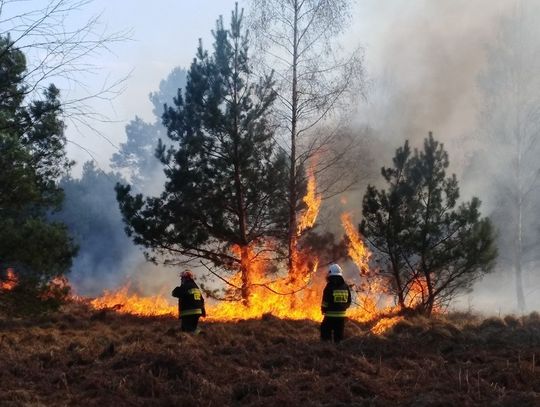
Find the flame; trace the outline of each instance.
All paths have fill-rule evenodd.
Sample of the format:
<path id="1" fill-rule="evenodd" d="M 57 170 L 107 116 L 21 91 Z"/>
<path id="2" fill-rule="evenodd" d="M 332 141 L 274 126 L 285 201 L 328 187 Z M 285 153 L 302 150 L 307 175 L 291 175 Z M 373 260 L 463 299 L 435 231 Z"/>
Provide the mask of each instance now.
<path id="1" fill-rule="evenodd" d="M 175 315 L 177 312 L 177 307 L 169 303 L 162 295 L 158 295 L 147 297 L 136 294 L 129 294 L 129 284 L 116 291 L 105 291 L 103 295 L 91 301 L 91 305 L 96 309 L 112 309 L 125 314 L 131 314 L 141 316 L 152 316 Z"/>
<path id="2" fill-rule="evenodd" d="M 245 247 L 233 245 L 229 251 L 238 259 L 238 270 L 227 282 L 237 293 L 247 289 L 249 293 L 248 302 L 232 301 L 223 301 L 213 305 L 207 305 L 207 312 L 211 321 L 226 321 L 255 318 L 260 318 L 266 314 L 271 314 L 277 317 L 292 319 L 309 319 L 316 320 L 321 318 L 320 305 L 322 289 L 325 283 L 323 275 L 316 275 L 318 264 L 318 258 L 311 258 L 300 250 L 293 252 L 293 270 L 289 273 L 285 270 L 271 270 L 276 261 L 270 255 L 275 252 L 272 241 L 257 242 Z M 177 308 L 162 296 L 144 297 L 129 293 L 129 287 L 125 286 L 114 292 L 108 292 L 91 302 L 92 306 L 98 309 L 111 308 L 121 313 L 128 313 L 138 315 L 163 315 L 176 314 Z M 300 217 L 297 230 L 297 238 L 303 232 L 314 225 L 318 215 L 322 198 L 316 191 L 317 186 L 313 170 L 309 170 L 306 196 L 302 199 L 307 207 Z"/>
<path id="3" fill-rule="evenodd" d="M 280 263 L 272 258 L 272 241 L 254 243 L 245 247 L 237 245 L 231 247 L 231 253 L 238 259 L 238 269 L 227 281 L 231 292 L 236 294 L 236 300 L 240 299 L 238 293 L 249 292 L 248 301 L 224 301 L 213 304 L 207 303 L 208 321 L 236 321 L 242 319 L 258 319 L 268 314 L 285 319 L 297 320 L 304 319 L 320 321 L 322 317 L 320 308 L 322 292 L 326 282 L 326 270 L 318 271 L 318 259 L 298 250 L 293 253 L 293 270 L 275 268 Z M 370 252 L 353 224 L 351 214 L 345 212 L 341 217 L 348 245 L 348 254 L 359 270 L 360 286 L 354 299 L 354 305 L 348 312 L 348 317 L 359 322 L 378 321 L 372 328 L 373 334 L 381 334 L 401 320 L 400 316 L 391 317 L 400 309 L 392 301 L 392 297 L 388 290 L 389 282 L 387 278 L 369 269 Z M 177 306 L 161 295 L 146 297 L 129 293 L 129 286 L 125 286 L 115 292 L 107 292 L 101 297 L 94 299 L 91 303 L 96 309 L 111 308 L 121 313 L 128 313 L 143 316 L 158 315 L 177 315 Z M 301 233 L 314 225 L 320 209 L 321 197 L 317 192 L 317 186 L 313 171 L 309 169 L 307 192 L 303 199 L 307 207 L 299 220 L 297 234 L 298 239 Z M 410 301 L 414 301 L 418 286 L 411 284 Z"/>
<path id="4" fill-rule="evenodd" d="M 322 200 L 322 196 L 317 193 L 317 184 L 313 168 L 308 169 L 308 181 L 306 194 L 303 198 L 303 201 L 306 205 L 306 209 L 299 219 L 297 229 L 297 236 L 299 236 L 307 229 L 311 228 L 315 223 L 319 213 Z"/>
<path id="5" fill-rule="evenodd" d="M 46 290 L 41 293 L 40 297 L 42 300 L 55 299 L 62 299 L 69 298 L 70 296 L 71 287 L 68 280 L 66 276 L 56 276 L 50 280 L 46 286 Z"/>
<path id="6" fill-rule="evenodd" d="M 320 306 L 322 290 L 325 282 L 323 274 L 316 272 L 318 265 L 317 260 L 303 264 L 304 269 L 309 270 L 302 279 L 293 279 L 288 275 L 286 270 L 278 270 L 269 274 L 269 266 L 274 262 L 267 247 L 258 247 L 252 246 L 247 248 L 249 269 L 249 301 L 246 305 L 236 297 L 236 301 L 222 301 L 211 305 L 208 300 L 206 307 L 209 321 L 235 321 L 243 319 L 259 319 L 268 313 L 280 318 L 298 320 L 302 319 L 321 320 Z M 135 294 L 129 293 L 129 284 L 116 291 L 108 291 L 102 296 L 91 301 L 91 305 L 97 309 L 113 309 L 117 312 L 145 316 L 177 315 L 177 306 L 161 295 L 146 297 Z M 234 288 L 237 292 L 241 291 L 243 281 L 241 272 L 237 272 L 228 281 L 229 285 Z M 230 251 L 236 255 L 240 254 L 242 248 L 238 246 L 233 246 Z"/>
<path id="7" fill-rule="evenodd" d="M 236 302 L 221 302 L 208 308 L 209 320 L 222 321 L 256 318 L 260 318 L 266 314 L 271 314 L 277 317 L 292 319 L 315 319 L 320 311 L 320 304 L 316 307 L 306 307 L 306 304 L 316 304 L 320 299 L 314 284 L 313 276 L 318 266 L 317 258 L 310 262 L 304 258 L 300 268 L 302 277 L 288 275 L 286 270 L 277 270 L 270 274 L 269 270 L 274 261 L 271 257 L 268 247 L 256 247 L 252 246 L 246 248 L 248 256 L 250 291 L 249 300 L 247 304 Z M 238 272 L 229 283 L 239 289 L 242 282 L 241 276 Z M 237 254 L 242 248 L 239 247 L 232 247 Z"/>
<path id="8" fill-rule="evenodd" d="M 425 276 L 417 275 L 413 280 L 410 285 L 405 299 L 405 303 L 408 308 L 414 308 L 423 303 L 429 295 L 428 284 Z M 434 304 L 432 312 L 435 313 L 439 313 L 443 312 L 443 307 L 439 304 Z"/>
<path id="9" fill-rule="evenodd" d="M 18 282 L 18 278 L 13 268 L 7 268 L 6 273 L 6 278 L 4 281 L 0 281 L 0 291 L 10 291 L 14 289 L 17 286 Z"/>
<path id="10" fill-rule="evenodd" d="M 427 295 L 428 291 L 426 279 L 422 276 L 417 276 L 412 282 L 410 286 L 405 299 L 405 303 L 408 308 L 413 308 L 422 302 L 422 301 Z"/>
<path id="11" fill-rule="evenodd" d="M 260 243 L 244 248 L 235 245 L 230 250 L 237 258 L 244 250 L 244 263 L 249 266 L 247 279 L 243 279 L 240 271 L 235 274 L 228 281 L 233 288 L 240 292 L 243 281 L 249 281 L 249 301 L 245 303 L 238 301 L 222 301 L 216 304 L 207 304 L 208 321 L 235 321 L 243 319 L 259 319 L 268 314 L 284 319 L 299 320 L 304 319 L 320 321 L 322 317 L 320 308 L 322 292 L 326 282 L 325 278 L 326 270 L 318 270 L 318 260 L 309 258 L 303 253 L 297 252 L 297 264 L 302 273 L 292 276 L 285 270 L 274 270 L 271 274 L 269 271 L 275 262 L 270 256 L 267 244 Z M 177 307 L 162 296 L 144 297 L 129 293 L 128 287 L 126 286 L 115 292 L 106 292 L 103 296 L 92 301 L 94 308 L 112 308 L 121 313 L 127 313 L 144 316 L 153 315 L 177 315 Z M 384 280 L 375 275 L 370 278 L 364 278 L 362 289 L 355 299 L 355 306 L 348 311 L 349 318 L 359 322 L 374 321 L 382 312 L 387 313 L 393 310 L 388 306 Z M 368 260 L 372 256 L 353 227 L 350 215 L 346 214 L 342 218 L 349 245 L 349 254 L 365 276 L 369 274 Z M 400 318 L 387 318 L 376 324 L 371 332 L 379 334 L 394 325 Z"/>
<path id="12" fill-rule="evenodd" d="M 371 253 L 365 245 L 361 236 L 352 221 L 352 215 L 346 212 L 341 215 L 342 225 L 344 229 L 348 247 L 348 254 L 358 268 L 360 276 L 360 286 L 357 295 L 357 308 L 353 309 L 351 317 L 357 320 L 366 320 L 366 315 L 368 316 L 367 320 L 379 320 L 371 329 L 371 333 L 380 334 L 386 331 L 396 324 L 403 317 L 381 317 L 384 315 L 391 315 L 396 313 L 400 309 L 392 303 L 392 298 L 388 290 L 388 282 L 386 278 L 370 269 L 369 264 Z"/>
<path id="13" fill-rule="evenodd" d="M 371 328 L 371 332 L 377 335 L 383 334 L 385 332 L 404 319 L 402 316 L 396 316 L 387 318 L 382 318 Z"/>
<path id="14" fill-rule="evenodd" d="M 369 268 L 369 261 L 371 254 L 363 242 L 359 234 L 354 227 L 352 221 L 352 217 L 350 213 L 342 213 L 341 218 L 342 223 L 348 242 L 348 253 L 349 255 L 360 271 L 360 273 L 364 275 L 368 274 Z"/>
<path id="15" fill-rule="evenodd" d="M 308 170 L 308 179 L 306 195 L 303 197 L 303 201 L 306 206 L 306 208 L 300 216 L 298 220 L 296 236 L 292 237 L 293 241 L 290 245 L 294 248 L 291 253 L 292 263 L 292 267 L 289 273 L 292 285 L 295 286 L 299 283 L 306 282 L 316 269 L 311 266 L 318 263 L 318 259 L 314 258 L 310 261 L 308 254 L 302 252 L 299 248 L 298 242 L 304 231 L 313 227 L 317 219 L 320 209 L 322 200 L 322 196 L 317 193 L 317 184 L 312 165 Z"/>

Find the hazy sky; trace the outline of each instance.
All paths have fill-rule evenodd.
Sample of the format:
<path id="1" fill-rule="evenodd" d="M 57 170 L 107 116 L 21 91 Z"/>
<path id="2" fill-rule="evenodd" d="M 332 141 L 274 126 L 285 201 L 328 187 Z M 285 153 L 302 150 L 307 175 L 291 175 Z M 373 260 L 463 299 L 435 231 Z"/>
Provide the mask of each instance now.
<path id="1" fill-rule="evenodd" d="M 124 125 L 136 115 L 148 120 L 153 120 L 148 94 L 158 89 L 159 82 L 176 66 L 188 67 L 194 55 L 200 37 L 205 45 L 208 49 L 212 42 L 211 31 L 215 26 L 216 19 L 221 15 L 227 20 L 235 4 L 235 0 L 157 0 L 150 2 L 143 0 L 96 0 L 75 16 L 80 22 L 92 15 L 101 13 L 101 22 L 111 31 L 132 29 L 132 40 L 113 46 L 111 54 L 103 54 L 99 65 L 103 66 L 103 75 L 92 79 L 98 88 L 103 81 L 122 77 L 131 72 L 130 76 L 125 85 L 125 92 L 111 103 L 104 103 L 97 105 L 98 109 L 107 113 L 116 123 L 97 125 L 101 132 L 117 146 L 125 138 Z M 407 0 L 387 0 L 383 7 L 378 0 L 365 0 L 356 3 L 354 10 L 354 18 L 347 36 L 347 42 L 353 42 L 356 47 L 359 43 L 369 48 L 392 24 L 392 19 L 412 7 L 405 7 Z M 90 150 L 101 168 L 106 169 L 111 155 L 116 149 L 106 140 L 88 131 L 78 132 L 71 128 L 68 132 L 68 136 Z M 68 152 L 80 163 L 89 159 L 88 153 L 71 144 Z M 240 7 L 245 6 L 248 2 L 240 0 Z"/>
<path id="2" fill-rule="evenodd" d="M 353 2 L 352 23 L 345 35 L 343 43 L 345 50 L 363 46 L 365 53 L 365 66 L 368 79 L 378 79 L 389 73 L 395 88 L 403 93 L 403 97 L 393 97 L 397 105 L 380 104 L 374 94 L 366 100 L 358 99 L 359 106 L 379 103 L 375 108 L 357 117 L 362 121 L 367 117 L 377 125 L 386 127 L 383 132 L 409 137 L 407 129 L 424 137 L 428 129 L 460 136 L 462 119 L 461 112 L 471 111 L 469 104 L 479 63 L 466 70 L 471 55 L 478 55 L 487 37 L 485 27 L 492 25 L 485 17 L 499 14 L 498 8 L 510 2 L 505 0 L 478 1 L 460 0 L 357 0 Z M 95 0 L 76 13 L 72 13 L 71 20 L 72 25 L 82 24 L 94 15 L 100 14 L 101 28 L 109 32 L 131 30 L 131 40 L 111 45 L 111 53 L 102 53 L 95 63 L 101 67 L 98 74 L 84 79 L 95 89 L 129 74 L 123 93 L 111 102 L 94 103 L 94 109 L 106 114 L 114 123 L 95 123 L 103 137 L 82 128 L 78 131 L 72 125 L 67 128 L 68 138 L 88 149 L 101 168 L 108 169 L 109 160 L 119 144 L 125 140 L 124 126 L 137 115 L 147 120 L 153 120 L 148 94 L 158 89 L 159 83 L 175 67 L 180 66 L 188 68 L 201 37 L 206 48 L 211 48 L 211 32 L 219 15 L 224 15 L 226 23 L 235 4 L 234 0 Z M 70 143 L 67 151 L 79 164 L 91 158 L 87 152 Z M 446 85 L 450 76 L 463 78 L 460 86 L 443 87 L 425 94 L 425 90 L 436 84 Z M 43 7 L 44 0 L 31 0 L 12 4 L 11 8 L 20 5 Z M 419 129 L 396 119 L 400 114 L 410 121 L 420 125 Z M 433 109 L 434 103 L 445 98 L 450 101 L 439 109 Z M 395 123 L 394 127 L 388 127 L 389 110 Z M 239 0 L 240 7 L 247 5 L 248 0 Z M 417 105 L 409 106 L 412 98 Z M 468 118 L 468 129 L 473 118 Z M 450 117 L 452 126 L 446 125 Z M 74 88 L 69 91 L 75 93 L 79 90 Z"/>
<path id="3" fill-rule="evenodd" d="M 137 115 L 147 120 L 153 120 L 148 94 L 158 89 L 159 83 L 175 67 L 180 66 L 188 68 L 198 44 L 198 39 L 202 38 L 206 48 L 210 48 L 212 41 L 211 32 L 219 15 L 223 15 L 227 22 L 236 0 L 155 0 L 151 2 L 144 0 L 94 0 L 76 12 L 70 14 L 70 24 L 80 26 L 93 16 L 100 15 L 100 29 L 109 32 L 131 30 L 131 39 L 121 43 L 112 44 L 110 53 L 102 52 L 97 61 L 90 61 L 101 68 L 96 75 L 84 77 L 83 81 L 96 91 L 104 85 L 129 75 L 124 85 L 125 91 L 111 102 L 92 102 L 94 109 L 107 115 L 113 123 L 94 123 L 102 136 L 82 127 L 78 129 L 68 123 L 67 135 L 69 139 L 83 146 L 84 150 L 74 144 L 68 145 L 68 152 L 80 165 L 93 157 L 101 168 L 107 170 L 110 157 L 125 138 L 124 126 Z M 345 36 L 344 48 L 364 46 L 369 71 L 377 72 L 384 61 L 384 49 L 381 45 L 382 39 L 386 38 L 398 21 L 404 21 L 419 11 L 425 0 L 359 0 L 354 2 L 352 23 Z M 45 0 L 29 0 L 9 4 L 10 12 L 16 12 L 18 8 L 34 9 L 43 7 Z M 65 96 L 71 97 L 82 94 L 76 86 L 66 90 L 57 82 Z M 248 0 L 239 0 L 240 7 L 247 6 Z"/>
<path id="4" fill-rule="evenodd" d="M 98 109 L 107 113 L 116 123 L 96 125 L 116 146 L 125 138 L 124 125 L 136 115 L 148 120 L 153 120 L 148 94 L 158 89 L 159 82 L 176 66 L 188 67 L 193 57 L 200 37 L 208 49 L 212 43 L 211 32 L 219 15 L 224 15 L 226 22 L 235 4 L 235 0 L 156 0 L 152 2 L 145 0 L 95 0 L 74 18 L 83 23 L 85 18 L 101 13 L 101 21 L 109 31 L 132 29 L 132 40 L 112 46 L 112 54 L 103 54 L 99 63 L 103 67 L 102 76 L 93 79 L 97 88 L 106 80 L 112 80 L 131 74 L 125 85 L 125 91 L 114 102 L 97 105 Z M 345 47 L 362 45 L 375 71 L 383 51 L 376 45 L 392 28 L 396 20 L 404 18 L 418 8 L 408 0 L 364 0 L 355 2 L 352 22 L 345 36 Z M 105 139 L 87 131 L 77 132 L 72 127 L 68 132 L 68 136 L 90 150 L 100 166 L 105 169 L 115 148 Z M 88 153 L 71 144 L 68 152 L 80 163 L 89 159 Z M 241 0 L 239 6 L 246 6 L 247 1 Z"/>
<path id="5" fill-rule="evenodd" d="M 123 93 L 110 103 L 101 103 L 96 105 L 98 109 L 105 112 L 115 123 L 97 125 L 101 132 L 116 145 L 125 140 L 124 125 L 136 115 L 148 120 L 153 119 L 148 94 L 158 89 L 159 83 L 176 66 L 188 67 L 193 57 L 198 43 L 198 39 L 202 38 L 207 47 L 212 42 L 210 30 L 214 28 L 216 19 L 222 13 L 226 18 L 234 7 L 235 0 L 156 0 L 152 2 L 145 0 L 96 0 L 73 17 L 81 22 L 95 14 L 101 14 L 101 23 L 110 32 L 131 29 L 131 40 L 112 46 L 110 54 L 103 53 L 98 64 L 103 67 L 102 76 L 91 78 L 96 89 L 106 80 L 110 81 L 121 78 L 130 73 Z M 68 128 L 68 136 L 90 150 L 102 169 L 107 169 L 110 156 L 115 150 L 105 139 L 83 129 L 79 133 L 72 128 Z M 80 163 L 91 158 L 88 153 L 71 144 L 68 152 Z"/>

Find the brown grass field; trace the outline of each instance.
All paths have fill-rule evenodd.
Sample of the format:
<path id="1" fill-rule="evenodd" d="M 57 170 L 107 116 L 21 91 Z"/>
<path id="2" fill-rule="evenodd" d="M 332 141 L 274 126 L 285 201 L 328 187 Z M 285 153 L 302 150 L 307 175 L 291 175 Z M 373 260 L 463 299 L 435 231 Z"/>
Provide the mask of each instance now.
<path id="1" fill-rule="evenodd" d="M 81 304 L 69 306 L 59 313 L 28 319 L 0 319 L 0 406 L 236 406 L 517 406 L 540 406 L 540 316 L 536 313 L 521 318 L 485 319 L 455 314 L 430 320 L 418 318 L 402 322 L 384 336 L 373 335 L 364 327 L 349 321 L 346 330 L 347 339 L 337 346 L 319 341 L 317 322 L 281 320 L 271 317 L 234 323 L 202 323 L 203 333 L 197 336 L 180 333 L 177 320 L 169 318 L 142 318 L 117 314 L 112 311 L 94 311 Z"/>

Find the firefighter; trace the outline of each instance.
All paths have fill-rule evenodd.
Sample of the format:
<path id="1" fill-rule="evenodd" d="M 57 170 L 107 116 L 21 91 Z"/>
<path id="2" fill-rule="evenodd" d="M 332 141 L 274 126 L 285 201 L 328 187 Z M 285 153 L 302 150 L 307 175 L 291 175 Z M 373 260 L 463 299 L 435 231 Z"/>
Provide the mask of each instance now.
<path id="1" fill-rule="evenodd" d="M 195 282 L 191 271 L 185 271 L 180 274 L 181 280 L 181 285 L 174 288 L 172 292 L 172 296 L 178 298 L 179 318 L 181 321 L 181 331 L 188 332 L 199 333 L 198 322 L 200 317 L 205 317 L 206 315 L 203 296 L 201 291 Z"/>
<path id="2" fill-rule="evenodd" d="M 320 327 L 321 340 L 325 341 L 329 341 L 333 339 L 334 343 L 339 343 L 343 338 L 344 328 L 346 317 L 346 311 L 349 307 L 351 303 L 351 292 L 343 277 L 343 273 L 341 267 L 337 264 L 330 264 L 327 278 L 327 284 L 324 289 L 321 307 L 321 310 L 324 317 Z"/>

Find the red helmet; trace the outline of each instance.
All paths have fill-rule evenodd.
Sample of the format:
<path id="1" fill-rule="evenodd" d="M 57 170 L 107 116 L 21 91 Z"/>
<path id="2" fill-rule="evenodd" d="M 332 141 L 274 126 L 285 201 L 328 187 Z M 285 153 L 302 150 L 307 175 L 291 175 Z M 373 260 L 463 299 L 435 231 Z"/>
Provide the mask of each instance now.
<path id="1" fill-rule="evenodd" d="M 193 273 L 190 271 L 183 271 L 180 275 L 181 279 L 184 280 L 193 280 L 194 278 Z"/>

